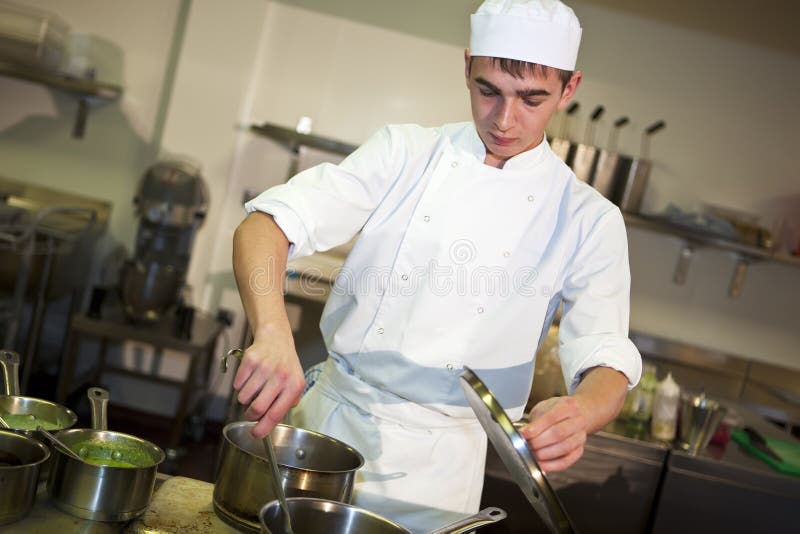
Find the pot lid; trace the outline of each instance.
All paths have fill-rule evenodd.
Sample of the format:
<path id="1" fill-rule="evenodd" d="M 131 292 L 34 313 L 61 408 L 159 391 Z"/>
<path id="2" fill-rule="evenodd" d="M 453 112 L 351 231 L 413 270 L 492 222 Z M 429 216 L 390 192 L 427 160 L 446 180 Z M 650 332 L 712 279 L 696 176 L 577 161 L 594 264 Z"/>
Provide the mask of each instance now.
<path id="1" fill-rule="evenodd" d="M 460 377 L 462 388 L 469 403 L 500 457 L 516 483 L 541 519 L 553 533 L 574 533 L 575 531 L 560 501 L 538 465 L 525 440 L 516 429 L 513 423 L 486 385 L 482 382 L 472 370 L 465 366 Z"/>

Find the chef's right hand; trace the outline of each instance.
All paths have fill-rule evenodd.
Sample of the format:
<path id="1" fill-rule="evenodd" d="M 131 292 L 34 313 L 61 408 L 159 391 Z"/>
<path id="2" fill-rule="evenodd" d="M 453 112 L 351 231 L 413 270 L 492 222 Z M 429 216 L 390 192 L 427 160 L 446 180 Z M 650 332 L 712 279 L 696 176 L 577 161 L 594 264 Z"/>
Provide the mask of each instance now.
<path id="1" fill-rule="evenodd" d="M 258 421 L 252 431 L 253 436 L 260 439 L 269 434 L 291 408 L 297 404 L 305 387 L 304 373 L 295 349 L 291 332 L 268 335 L 265 340 L 256 339 L 252 345 L 246 349 L 232 385 L 238 392 L 237 398 L 240 403 L 249 406 L 245 413 L 246 418 L 251 421 Z"/>

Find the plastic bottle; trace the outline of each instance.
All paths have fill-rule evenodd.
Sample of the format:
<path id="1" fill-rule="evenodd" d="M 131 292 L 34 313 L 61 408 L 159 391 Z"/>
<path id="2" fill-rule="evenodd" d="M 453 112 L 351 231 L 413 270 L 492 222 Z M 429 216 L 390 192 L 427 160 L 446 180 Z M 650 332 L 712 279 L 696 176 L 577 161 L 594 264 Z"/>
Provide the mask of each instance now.
<path id="1" fill-rule="evenodd" d="M 643 365 L 643 371 L 634 403 L 632 418 L 634 422 L 640 425 L 646 425 L 650 418 L 652 413 L 652 408 L 657 382 L 655 365 L 650 364 Z"/>
<path id="2" fill-rule="evenodd" d="M 652 413 L 651 434 L 657 439 L 667 441 L 673 440 L 676 434 L 678 413 L 680 396 L 680 388 L 669 372 L 667 377 L 657 384 Z"/>

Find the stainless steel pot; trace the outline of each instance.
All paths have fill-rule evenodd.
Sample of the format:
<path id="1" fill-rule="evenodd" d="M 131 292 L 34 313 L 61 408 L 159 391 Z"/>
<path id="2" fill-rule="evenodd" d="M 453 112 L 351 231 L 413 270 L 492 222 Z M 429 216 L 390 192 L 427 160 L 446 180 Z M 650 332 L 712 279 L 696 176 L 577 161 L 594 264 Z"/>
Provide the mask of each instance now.
<path id="1" fill-rule="evenodd" d="M 33 506 L 36 494 L 40 470 L 50 456 L 50 452 L 43 444 L 36 440 L 8 430 L 0 430 L 0 525 L 12 523 L 25 517 Z"/>
<path id="2" fill-rule="evenodd" d="M 301 497 L 286 499 L 291 519 L 293 534 L 316 534 L 320 533 L 333 534 L 411 534 L 410 530 L 382 516 L 352 505 L 327 500 Z M 482 526 L 502 520 L 507 514 L 499 508 L 486 508 L 478 513 L 433 531 L 431 534 L 458 534 L 469 532 Z M 259 519 L 262 534 L 285 534 L 281 512 L 280 503 L 273 501 L 260 508 Z"/>
<path id="3" fill-rule="evenodd" d="M 611 148 L 601 151 L 591 185 L 620 208 L 622 212 L 639 214 L 647 187 L 652 166 L 652 161 L 648 159 L 649 145 L 649 137 L 664 128 L 665 122 L 659 121 L 645 128 L 642 137 L 642 146 L 640 152 L 640 157 L 636 158 L 619 153 Z"/>
<path id="4" fill-rule="evenodd" d="M 31 415 L 41 420 L 50 422 L 57 426 L 52 430 L 61 430 L 69 428 L 75 425 L 77 421 L 77 416 L 73 411 L 59 404 L 36 398 L 20 396 L 19 383 L 19 375 L 20 357 L 16 352 L 5 350 L 0 350 L 0 365 L 2 369 L 4 388 L 3 393 L 0 397 L 0 414 L 5 413 L 15 415 Z M 44 437 L 40 436 L 36 430 L 25 430 L 13 428 L 13 423 L 11 428 L 16 432 L 35 438 L 42 442 L 47 443 Z"/>
<path id="5" fill-rule="evenodd" d="M 287 497 L 313 497 L 349 503 L 352 497 L 355 473 L 365 463 L 362 455 L 346 444 L 323 434 L 286 425 L 278 424 L 271 434 L 281 478 L 280 483 Z M 238 528 L 259 532 L 259 512 L 264 503 L 277 499 L 270 477 L 270 471 L 262 441 L 253 437 L 251 431 L 255 424 L 251 422 L 234 422 L 224 427 L 218 469 L 216 474 L 213 498 L 214 509 L 222 519 Z"/>
<path id="6" fill-rule="evenodd" d="M 89 453 L 93 456 L 103 454 L 105 459 L 126 461 L 136 467 L 120 467 L 94 464 L 72 458 L 57 448 L 53 448 L 53 461 L 46 489 L 56 507 L 79 518 L 103 521 L 126 521 L 143 514 L 151 500 L 158 466 L 165 458 L 164 452 L 156 445 L 131 435 L 107 431 L 106 408 L 108 393 L 100 388 L 89 388 L 89 395 L 92 411 L 92 429 L 73 429 L 60 432 L 56 436 L 74 451 L 85 458 Z"/>
<path id="7" fill-rule="evenodd" d="M 710 441 L 727 412 L 727 408 L 721 405 L 717 401 L 709 399 L 704 394 L 694 395 L 687 393 L 682 393 L 680 401 L 680 417 L 678 447 L 692 455 L 696 455 L 701 451 L 705 449 Z"/>
<path id="8" fill-rule="evenodd" d="M 62 405 L 36 398 L 20 396 L 19 375 L 20 357 L 16 352 L 5 350 L 0 350 L 0 366 L 2 370 L 4 389 L 2 390 L 4 394 L 0 395 L 0 414 L 25 415 L 31 415 L 41 421 L 48 421 L 55 425 L 54 431 L 72 428 L 77 423 L 77 416 L 73 411 Z M 16 428 L 11 424 L 13 431 L 42 442 L 45 446 L 49 446 L 49 442 L 38 431 L 30 429 L 26 430 Z M 39 471 L 39 475 L 43 480 L 47 478 L 50 467 L 50 461 L 44 463 Z"/>

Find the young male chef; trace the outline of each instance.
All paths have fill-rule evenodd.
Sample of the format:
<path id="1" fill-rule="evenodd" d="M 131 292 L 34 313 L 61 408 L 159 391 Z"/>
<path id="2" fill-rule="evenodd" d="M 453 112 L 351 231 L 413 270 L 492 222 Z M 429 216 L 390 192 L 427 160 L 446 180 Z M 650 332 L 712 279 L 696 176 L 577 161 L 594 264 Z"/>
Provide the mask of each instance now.
<path id="1" fill-rule="evenodd" d="M 470 47 L 465 53 L 465 71 L 474 122 L 427 128 L 414 125 L 387 125 L 339 165 L 325 164 L 305 171 L 245 204 L 249 214 L 234 235 L 234 269 L 254 338 L 233 382 L 259 437 L 265 434 L 292 409 L 290 423 L 338 438 L 357 449 L 367 461 L 357 475 L 354 503 L 416 530 L 431 529 L 479 508 L 487 443 L 485 433 L 466 400 L 458 379 L 464 365 L 469 366 L 489 387 L 512 418 L 520 418 L 529 395 L 537 348 L 562 302 L 559 353 L 570 395 L 543 401 L 534 408 L 522 433 L 544 472 L 564 470 L 581 456 L 586 437 L 616 416 L 627 392 L 639 379 L 642 359 L 627 336 L 630 284 L 625 226 L 619 210 L 571 172 L 552 152 L 543 133 L 550 117 L 569 103 L 582 79 L 574 70 L 582 30 L 572 10 L 556 0 L 486 0 L 472 17 Z M 305 383 L 283 303 L 282 282 L 286 261 L 343 244 L 361 232 L 329 296 L 320 324 L 329 355 L 315 384 L 300 399 Z"/>

